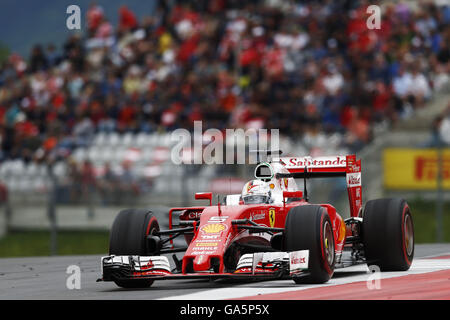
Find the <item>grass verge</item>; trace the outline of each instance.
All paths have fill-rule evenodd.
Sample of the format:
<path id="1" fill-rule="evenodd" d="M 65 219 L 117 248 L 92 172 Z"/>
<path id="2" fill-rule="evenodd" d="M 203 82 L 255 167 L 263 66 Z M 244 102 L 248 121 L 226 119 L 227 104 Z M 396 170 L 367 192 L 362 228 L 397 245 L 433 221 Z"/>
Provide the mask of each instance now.
<path id="1" fill-rule="evenodd" d="M 436 242 L 437 232 L 436 207 L 436 202 L 418 199 L 410 200 L 408 202 L 413 218 L 415 234 L 415 243 L 432 243 Z M 442 228 L 443 238 L 443 242 L 450 242 L 450 202 L 445 202 L 443 209 Z"/>

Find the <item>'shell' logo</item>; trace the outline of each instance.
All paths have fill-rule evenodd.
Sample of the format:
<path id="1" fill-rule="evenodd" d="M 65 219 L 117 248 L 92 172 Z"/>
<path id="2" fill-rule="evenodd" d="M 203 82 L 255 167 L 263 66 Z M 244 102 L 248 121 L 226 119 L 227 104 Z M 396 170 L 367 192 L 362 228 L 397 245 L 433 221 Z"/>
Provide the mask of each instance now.
<path id="1" fill-rule="evenodd" d="M 226 229 L 226 225 L 219 223 L 214 223 L 212 224 L 208 224 L 202 227 L 201 228 L 200 230 L 204 233 L 210 234 L 214 234 L 219 233 L 225 230 Z"/>

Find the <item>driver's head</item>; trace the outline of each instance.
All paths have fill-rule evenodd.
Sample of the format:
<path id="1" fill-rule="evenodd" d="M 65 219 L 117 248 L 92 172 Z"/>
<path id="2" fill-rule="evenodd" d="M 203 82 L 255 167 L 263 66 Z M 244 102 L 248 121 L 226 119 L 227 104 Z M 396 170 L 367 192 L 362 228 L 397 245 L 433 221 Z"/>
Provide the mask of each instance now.
<path id="1" fill-rule="evenodd" d="M 244 204 L 258 204 L 269 203 L 270 197 L 270 188 L 266 182 L 259 180 L 253 180 L 246 183 L 242 191 L 242 199 L 244 202 Z"/>

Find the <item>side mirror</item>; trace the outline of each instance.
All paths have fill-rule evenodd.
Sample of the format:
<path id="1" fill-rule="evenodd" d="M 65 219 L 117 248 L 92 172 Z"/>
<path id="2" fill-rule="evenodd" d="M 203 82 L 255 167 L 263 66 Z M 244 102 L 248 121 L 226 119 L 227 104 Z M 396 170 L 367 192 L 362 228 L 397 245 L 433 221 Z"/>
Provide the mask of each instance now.
<path id="1" fill-rule="evenodd" d="M 195 193 L 195 199 L 198 200 L 205 199 L 210 201 L 210 207 L 212 204 L 212 192 L 197 192 L 199 193 Z"/>

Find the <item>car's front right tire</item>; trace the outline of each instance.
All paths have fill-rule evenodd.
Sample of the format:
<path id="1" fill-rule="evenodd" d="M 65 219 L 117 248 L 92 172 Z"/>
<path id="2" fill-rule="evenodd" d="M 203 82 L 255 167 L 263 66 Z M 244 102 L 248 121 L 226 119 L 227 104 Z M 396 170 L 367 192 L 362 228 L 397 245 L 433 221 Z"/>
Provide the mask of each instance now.
<path id="1" fill-rule="evenodd" d="M 333 276 L 335 260 L 334 237 L 331 221 L 324 207 L 316 205 L 304 205 L 291 208 L 285 221 L 284 248 L 286 251 L 309 250 L 309 256 L 308 275 L 304 276 L 294 277 L 293 280 L 297 283 L 312 283 L 317 284 L 326 282 Z"/>

